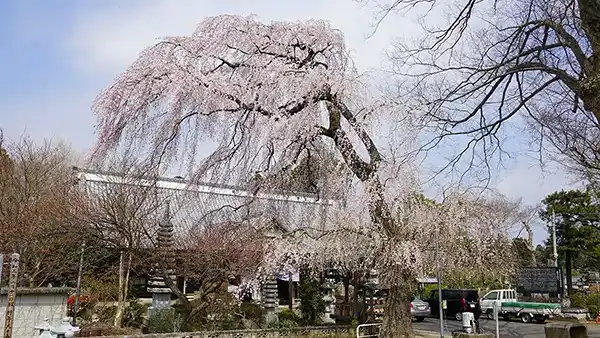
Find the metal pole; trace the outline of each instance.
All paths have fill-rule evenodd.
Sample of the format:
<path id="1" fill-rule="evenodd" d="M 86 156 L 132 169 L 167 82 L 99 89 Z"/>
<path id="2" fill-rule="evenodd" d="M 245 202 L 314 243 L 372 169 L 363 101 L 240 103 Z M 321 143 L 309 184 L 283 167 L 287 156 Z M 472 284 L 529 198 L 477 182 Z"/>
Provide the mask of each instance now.
<path id="1" fill-rule="evenodd" d="M 438 295 L 439 317 L 439 327 L 440 337 L 443 338 L 444 336 L 443 310 L 442 290 L 441 283 L 441 266 L 439 258 L 439 227 L 435 233 L 435 252 L 437 276 Z"/>
<path id="2" fill-rule="evenodd" d="M 4 338 L 12 338 L 14 317 L 14 312 L 16 296 L 16 291 L 18 279 L 18 273 L 19 267 L 20 255 L 16 253 L 11 255 L 9 280 L 8 299 L 5 317 L 5 321 Z"/>
<path id="3" fill-rule="evenodd" d="M 555 217 L 555 213 L 553 209 L 552 214 L 551 224 L 552 228 L 552 241 L 553 249 L 554 267 L 558 267 L 558 260 L 557 245 L 556 234 Z"/>
<path id="4" fill-rule="evenodd" d="M 553 258 L 553 264 L 556 269 L 557 279 L 557 291 L 560 291 L 562 283 L 563 283 L 562 277 L 558 270 L 558 260 L 556 230 L 556 226 L 555 213 L 553 209 L 552 211 L 551 219 L 552 235 Z M 560 292 L 556 295 L 561 298 L 561 293 Z"/>
<path id="5" fill-rule="evenodd" d="M 498 338 L 500 337 L 499 330 L 499 312 L 498 305 L 499 305 L 497 301 L 496 300 L 493 304 L 493 309 L 495 322 L 496 338 Z"/>
<path id="6" fill-rule="evenodd" d="M 74 308 L 74 313 L 73 317 L 72 326 L 76 326 L 76 323 L 77 319 L 76 319 L 80 304 L 81 284 L 83 268 L 84 257 L 85 247 L 85 242 L 83 242 L 81 248 L 79 266 L 76 289 Z"/>

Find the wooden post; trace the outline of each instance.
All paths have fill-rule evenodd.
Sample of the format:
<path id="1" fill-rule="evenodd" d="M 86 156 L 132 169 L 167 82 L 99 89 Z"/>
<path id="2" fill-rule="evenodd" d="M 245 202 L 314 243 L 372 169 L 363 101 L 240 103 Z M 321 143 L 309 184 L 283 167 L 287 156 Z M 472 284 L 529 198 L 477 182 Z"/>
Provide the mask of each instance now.
<path id="1" fill-rule="evenodd" d="M 18 273 L 19 267 L 20 255 L 16 253 L 11 255 L 10 268 L 9 282 L 8 299 L 6 312 L 5 317 L 5 323 L 4 338 L 12 338 L 14 317 L 14 312 L 16 296 L 16 290 L 18 279 Z"/>
<path id="2" fill-rule="evenodd" d="M 77 279 L 76 290 L 75 300 L 74 307 L 74 313 L 72 321 L 72 326 L 77 326 L 77 315 L 79 311 L 80 305 L 81 286 L 83 269 L 84 258 L 85 248 L 85 242 L 83 242 L 81 246 L 79 266 Z"/>

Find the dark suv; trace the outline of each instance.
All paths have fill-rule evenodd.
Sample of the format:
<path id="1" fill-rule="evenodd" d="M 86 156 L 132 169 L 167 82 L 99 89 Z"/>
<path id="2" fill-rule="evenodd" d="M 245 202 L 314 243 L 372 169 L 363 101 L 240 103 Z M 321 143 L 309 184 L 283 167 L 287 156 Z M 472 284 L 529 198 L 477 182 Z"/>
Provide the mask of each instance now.
<path id="1" fill-rule="evenodd" d="M 446 302 L 445 317 L 449 318 L 453 317 L 457 320 L 462 320 L 462 312 L 473 312 L 478 306 L 479 299 L 477 290 L 463 289 L 442 289 L 442 300 Z M 439 303 L 438 290 L 432 291 L 428 300 L 427 301 L 430 306 L 432 316 L 439 317 Z"/>

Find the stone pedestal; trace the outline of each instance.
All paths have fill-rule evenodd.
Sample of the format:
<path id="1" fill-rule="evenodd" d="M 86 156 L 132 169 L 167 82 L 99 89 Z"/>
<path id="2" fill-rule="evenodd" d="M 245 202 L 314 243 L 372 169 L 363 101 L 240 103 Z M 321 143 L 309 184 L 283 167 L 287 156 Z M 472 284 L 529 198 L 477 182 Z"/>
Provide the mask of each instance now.
<path id="1" fill-rule="evenodd" d="M 547 338 L 588 338 L 587 327 L 583 323 L 564 321 L 550 323 L 545 325 L 545 334 Z"/>
<path id="2" fill-rule="evenodd" d="M 165 284 L 161 277 L 155 277 L 149 281 L 149 286 L 147 290 L 152 293 L 152 303 L 148 310 L 148 316 L 152 316 L 154 312 L 171 308 L 171 291 Z"/>

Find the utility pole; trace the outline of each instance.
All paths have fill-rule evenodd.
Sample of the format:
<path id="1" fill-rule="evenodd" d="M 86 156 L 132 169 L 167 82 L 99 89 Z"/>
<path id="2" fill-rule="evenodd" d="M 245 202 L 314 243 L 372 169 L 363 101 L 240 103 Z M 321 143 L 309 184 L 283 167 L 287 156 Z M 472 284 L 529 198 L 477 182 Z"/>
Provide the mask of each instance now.
<path id="1" fill-rule="evenodd" d="M 74 312 L 73 317 L 72 326 L 77 326 L 76 323 L 77 314 L 79 309 L 80 304 L 81 284 L 83 268 L 84 257 L 85 247 L 85 242 L 83 242 L 81 248 L 79 266 L 76 288 L 76 290 L 74 308 Z"/>
<path id="2" fill-rule="evenodd" d="M 4 338 L 12 338 L 14 317 L 14 313 L 16 297 L 16 291 L 18 279 L 18 273 L 19 267 L 20 255 L 16 253 L 11 255 L 9 280 L 8 299 L 6 311 L 5 316 Z"/>

